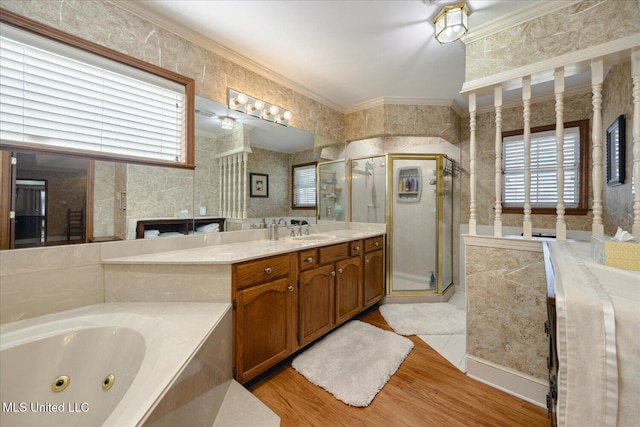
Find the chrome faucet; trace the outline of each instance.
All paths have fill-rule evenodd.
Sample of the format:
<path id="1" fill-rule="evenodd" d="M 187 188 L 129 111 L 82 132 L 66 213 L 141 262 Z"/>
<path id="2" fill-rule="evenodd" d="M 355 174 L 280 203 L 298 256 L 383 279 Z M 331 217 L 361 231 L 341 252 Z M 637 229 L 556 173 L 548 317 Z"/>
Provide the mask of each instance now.
<path id="1" fill-rule="evenodd" d="M 297 234 L 298 236 L 302 236 L 302 226 L 303 225 L 299 224 L 297 226 Z"/>
<path id="2" fill-rule="evenodd" d="M 287 224 L 286 225 L 286 220 L 283 218 L 279 218 L 278 223 L 279 226 L 282 225 L 286 226 Z M 282 222 L 283 224 L 280 223 Z"/>

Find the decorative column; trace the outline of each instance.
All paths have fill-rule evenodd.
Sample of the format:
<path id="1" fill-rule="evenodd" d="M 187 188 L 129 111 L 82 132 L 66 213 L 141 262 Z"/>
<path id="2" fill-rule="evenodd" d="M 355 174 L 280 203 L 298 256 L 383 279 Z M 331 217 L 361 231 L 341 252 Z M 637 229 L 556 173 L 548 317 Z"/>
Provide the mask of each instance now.
<path id="1" fill-rule="evenodd" d="M 592 234 L 595 236 L 604 236 L 603 211 L 603 204 L 602 200 L 603 196 L 603 149 L 602 145 L 603 137 L 602 112 L 602 87 L 604 75 L 603 59 L 592 60 L 591 67 L 593 100 L 592 98 L 593 112 L 592 139 L 592 161 L 593 211 Z"/>
<path id="2" fill-rule="evenodd" d="M 531 126 L 530 122 L 531 112 L 531 77 L 526 75 L 522 80 L 523 115 L 524 127 L 523 133 L 524 151 L 524 202 L 523 239 L 532 239 L 532 234 L 531 201 L 530 203 L 531 193 L 531 160 L 530 156 L 531 146 Z"/>
<path id="3" fill-rule="evenodd" d="M 219 198 L 218 209 L 218 216 L 224 216 L 225 210 L 223 204 L 223 195 L 224 181 L 223 177 L 224 177 L 223 171 L 224 167 L 224 161 L 222 157 L 218 159 L 219 166 L 219 170 L 218 191 Z"/>
<path id="4" fill-rule="evenodd" d="M 564 119 L 563 115 L 564 107 L 563 99 L 564 91 L 564 67 L 555 70 L 554 77 L 555 106 L 556 118 L 556 142 L 557 164 L 557 180 L 556 233 L 556 241 L 566 241 L 565 203 L 564 205 Z"/>
<path id="5" fill-rule="evenodd" d="M 225 217 L 232 217 L 231 192 L 231 161 L 230 157 L 225 157 L 226 165 L 227 177 L 225 193 L 225 197 L 227 201 L 225 204 L 227 209 Z"/>
<path id="6" fill-rule="evenodd" d="M 635 190 L 633 208 L 633 218 L 632 233 L 636 240 L 640 239 L 640 50 L 634 50 L 631 55 L 633 87 L 632 91 L 634 104 L 632 130 L 633 144 L 632 157 L 632 173 Z"/>
<path id="7" fill-rule="evenodd" d="M 469 93 L 469 100 L 470 126 L 470 207 L 469 230 L 470 235 L 477 235 L 476 194 L 476 93 Z"/>
<path id="8" fill-rule="evenodd" d="M 231 203 L 231 207 L 230 211 L 233 218 L 237 218 L 236 191 L 237 187 L 236 178 L 236 174 L 237 156 L 232 154 L 229 158 L 231 165 L 231 173 L 230 177 L 231 191 L 230 199 Z"/>
<path id="9" fill-rule="evenodd" d="M 245 219 L 247 218 L 247 181 L 248 181 L 247 170 L 248 156 L 247 152 L 243 152 L 243 171 L 242 175 L 243 181 L 243 201 L 242 218 Z"/>
<path id="10" fill-rule="evenodd" d="M 502 237 L 502 126 L 502 86 L 494 87 L 495 126 L 496 127 L 495 136 L 495 202 L 494 237 Z"/>

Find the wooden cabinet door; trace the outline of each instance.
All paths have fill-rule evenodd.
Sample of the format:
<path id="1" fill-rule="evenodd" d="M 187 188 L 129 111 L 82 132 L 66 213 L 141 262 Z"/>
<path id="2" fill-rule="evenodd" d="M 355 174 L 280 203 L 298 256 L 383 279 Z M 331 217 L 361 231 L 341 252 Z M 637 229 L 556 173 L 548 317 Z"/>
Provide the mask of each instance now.
<path id="1" fill-rule="evenodd" d="M 364 307 L 368 307 L 381 299 L 384 294 L 384 284 L 385 280 L 384 275 L 384 259 L 383 250 L 381 249 L 364 254 L 364 259 Z"/>
<path id="2" fill-rule="evenodd" d="M 291 354 L 294 350 L 295 340 L 295 287 L 291 285 L 288 277 L 238 291 L 236 295 L 236 325 L 235 329 L 236 367 L 236 379 L 241 383 L 245 382 Z"/>
<path id="3" fill-rule="evenodd" d="M 336 294 L 335 298 L 336 314 L 336 324 L 339 324 L 349 319 L 361 311 L 363 306 L 362 299 L 362 279 L 361 258 L 356 256 L 336 263 Z"/>
<path id="4" fill-rule="evenodd" d="M 332 329 L 335 323 L 334 316 L 335 268 L 334 264 L 330 264 L 311 270 L 300 272 L 299 277 L 299 304 L 298 308 L 299 314 L 299 345 L 302 346 L 312 341 Z"/>

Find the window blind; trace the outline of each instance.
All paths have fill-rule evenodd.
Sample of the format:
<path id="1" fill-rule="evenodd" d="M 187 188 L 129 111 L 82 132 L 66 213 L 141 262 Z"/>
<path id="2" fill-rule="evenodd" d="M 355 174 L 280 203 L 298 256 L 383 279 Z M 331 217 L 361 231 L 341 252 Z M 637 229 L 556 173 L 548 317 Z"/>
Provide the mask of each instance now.
<path id="1" fill-rule="evenodd" d="M 16 142 L 26 147 L 46 147 L 76 153 L 98 154 L 119 158 L 139 158 L 172 162 L 184 162 L 186 138 L 184 86 L 169 81 L 161 82 L 158 76 L 32 34 L 22 35 L 8 26 L 4 26 L 0 44 L 0 137 L 4 141 Z"/>
<path id="2" fill-rule="evenodd" d="M 555 130 L 551 131 L 532 133 L 530 154 L 531 164 L 531 179 L 530 202 L 532 207 L 555 207 L 558 199 L 557 176 L 557 158 Z M 522 207 L 524 203 L 524 140 L 522 135 L 503 138 L 503 207 Z M 570 208 L 577 207 L 579 203 L 580 153 L 580 134 L 579 127 L 573 127 L 564 129 L 564 199 L 565 207 Z"/>
<path id="3" fill-rule="evenodd" d="M 293 207 L 316 207 L 316 169 L 315 165 L 307 165 L 305 166 L 293 167 Z"/>

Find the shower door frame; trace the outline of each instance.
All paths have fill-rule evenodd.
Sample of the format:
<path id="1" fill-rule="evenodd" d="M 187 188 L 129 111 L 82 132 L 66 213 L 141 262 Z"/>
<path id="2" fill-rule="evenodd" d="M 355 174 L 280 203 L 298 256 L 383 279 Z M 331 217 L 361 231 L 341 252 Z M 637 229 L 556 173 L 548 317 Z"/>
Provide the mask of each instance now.
<path id="1" fill-rule="evenodd" d="M 431 295 L 442 295 L 453 284 L 453 280 L 446 284 L 443 283 L 442 275 L 445 259 L 443 251 L 444 225 L 444 201 L 443 174 L 445 158 L 454 163 L 446 154 L 436 153 L 392 153 L 387 155 L 387 189 L 393 189 L 395 173 L 393 160 L 413 160 L 417 161 L 430 160 L 436 160 L 436 190 L 437 194 L 436 201 L 436 289 L 406 290 L 395 290 L 393 286 L 393 243 L 394 239 L 393 220 L 393 194 L 387 194 L 387 253 L 387 296 L 402 296 L 411 297 Z M 453 253 L 448 259 L 453 269 Z M 453 189 L 452 187 L 451 209 L 453 213 Z M 451 240 L 453 243 L 453 231 L 451 231 Z"/>

